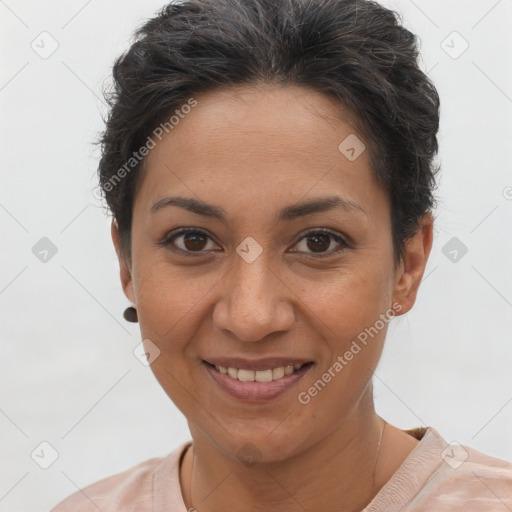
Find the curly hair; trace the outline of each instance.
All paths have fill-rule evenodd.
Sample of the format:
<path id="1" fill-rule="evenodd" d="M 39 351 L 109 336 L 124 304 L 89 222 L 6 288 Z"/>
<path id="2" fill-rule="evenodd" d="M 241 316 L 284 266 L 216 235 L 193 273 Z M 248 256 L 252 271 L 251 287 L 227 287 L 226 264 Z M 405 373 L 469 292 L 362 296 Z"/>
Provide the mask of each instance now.
<path id="1" fill-rule="evenodd" d="M 418 65 L 419 51 L 417 37 L 403 26 L 397 13 L 369 0 L 185 0 L 168 4 L 136 30 L 132 44 L 113 64 L 113 87 L 104 94 L 110 110 L 100 141 L 102 154 L 98 170 L 101 192 L 119 228 L 123 256 L 131 262 L 131 230 L 133 205 L 144 162 L 138 151 L 158 125 L 185 105 L 190 105 L 192 96 L 201 92 L 244 84 L 270 83 L 301 85 L 337 98 L 342 105 L 355 113 L 361 132 L 370 143 L 369 151 L 373 171 L 388 192 L 391 206 L 392 236 L 396 262 L 401 261 L 406 241 L 417 232 L 422 216 L 433 208 L 438 167 L 433 160 L 438 150 L 437 137 L 440 101 L 435 87 Z"/>

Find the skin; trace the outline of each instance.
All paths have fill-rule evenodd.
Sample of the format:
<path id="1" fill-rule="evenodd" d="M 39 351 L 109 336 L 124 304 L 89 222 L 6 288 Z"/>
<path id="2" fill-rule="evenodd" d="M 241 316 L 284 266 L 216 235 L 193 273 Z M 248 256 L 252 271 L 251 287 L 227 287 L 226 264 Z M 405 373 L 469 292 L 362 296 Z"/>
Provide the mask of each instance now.
<path id="1" fill-rule="evenodd" d="M 351 162 L 338 149 L 340 142 L 355 131 L 353 117 L 332 98 L 299 86 L 249 85 L 195 95 L 198 104 L 146 157 L 144 174 L 136 195 L 133 212 L 131 261 L 122 254 L 116 222 L 112 222 L 112 238 L 119 258 L 122 289 L 136 307 L 143 339 L 150 339 L 161 352 L 150 366 L 161 386 L 187 419 L 193 441 L 180 466 L 180 482 L 185 504 L 202 512 L 225 510 L 235 503 L 240 511 L 356 511 L 366 506 L 419 442 L 411 436 L 383 421 L 374 410 L 371 379 L 382 351 L 388 323 L 306 406 L 298 401 L 297 393 L 308 390 L 361 333 L 394 305 L 397 315 L 406 313 L 413 306 L 432 244 L 432 214 L 426 213 L 415 236 L 407 242 L 404 258 L 398 266 L 394 264 L 389 197 L 373 175 L 367 150 Z M 275 356 L 300 357 L 315 364 L 296 386 L 279 397 L 263 403 L 248 403 L 229 396 L 213 383 L 200 361 L 217 356 L 237 356 L 251 359 Z M 276 220 L 279 209 L 315 198 L 336 195 L 357 204 L 362 209 L 334 209 L 284 221 Z M 226 223 L 172 205 L 151 214 L 151 207 L 162 198 L 177 195 L 201 200 L 225 209 Z M 262 247 L 262 254 L 250 264 L 237 254 L 236 247 L 249 235 Z M 182 226 L 204 230 L 206 237 L 195 240 L 182 236 L 166 247 L 157 243 Z M 319 250 L 304 232 L 311 228 L 327 228 L 347 241 L 346 247 L 330 236 L 323 239 Z M 248 466 L 237 453 L 250 442 L 257 450 L 258 462 Z"/>

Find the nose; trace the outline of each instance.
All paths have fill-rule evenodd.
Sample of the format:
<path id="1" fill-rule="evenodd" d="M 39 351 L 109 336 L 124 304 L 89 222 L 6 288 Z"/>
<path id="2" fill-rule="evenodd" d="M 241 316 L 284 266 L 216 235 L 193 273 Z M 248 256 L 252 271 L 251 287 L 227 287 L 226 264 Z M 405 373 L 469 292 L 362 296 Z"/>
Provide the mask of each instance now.
<path id="1" fill-rule="evenodd" d="M 220 294 L 213 313 L 213 323 L 220 329 L 229 331 L 240 340 L 250 342 L 256 342 L 275 332 L 285 331 L 291 329 L 295 320 L 295 314 L 293 304 L 293 291 L 283 282 L 275 268 L 271 268 L 266 257 L 262 253 L 256 260 L 249 263 L 237 255 L 235 256 L 232 269 L 222 281 Z"/>

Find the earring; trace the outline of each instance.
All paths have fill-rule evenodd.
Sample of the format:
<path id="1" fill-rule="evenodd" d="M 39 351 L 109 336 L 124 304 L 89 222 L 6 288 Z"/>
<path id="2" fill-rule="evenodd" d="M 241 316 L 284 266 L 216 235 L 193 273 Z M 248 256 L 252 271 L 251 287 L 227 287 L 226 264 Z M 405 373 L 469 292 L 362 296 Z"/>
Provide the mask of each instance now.
<path id="1" fill-rule="evenodd" d="M 137 311 L 135 307 L 131 307 L 126 308 L 123 315 L 125 319 L 129 322 L 133 322 L 134 323 L 138 322 L 138 318 Z"/>

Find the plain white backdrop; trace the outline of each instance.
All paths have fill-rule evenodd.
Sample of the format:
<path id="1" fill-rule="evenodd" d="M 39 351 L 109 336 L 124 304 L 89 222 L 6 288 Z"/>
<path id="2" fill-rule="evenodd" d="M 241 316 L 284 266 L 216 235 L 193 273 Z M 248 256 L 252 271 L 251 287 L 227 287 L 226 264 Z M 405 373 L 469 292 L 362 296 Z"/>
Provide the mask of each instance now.
<path id="1" fill-rule="evenodd" d="M 152 457 L 164 456 L 190 437 L 186 421 L 158 385 L 151 372 L 132 355 L 140 340 L 138 325 L 125 322 L 121 316 L 128 303 L 121 289 L 117 262 L 110 237 L 110 221 L 94 194 L 98 150 L 92 144 L 103 127 L 101 115 L 106 112 L 100 91 L 115 58 L 128 47 L 133 30 L 165 3 L 153 0 L 126 2 L 110 0 L 27 1 L 1 0 L 0 5 L 1 48 L 0 95 L 1 120 L 0 259 L 1 370 L 0 379 L 0 511 L 23 512 L 47 510 L 79 488 Z M 415 309 L 392 322 L 383 356 L 374 380 L 377 410 L 386 420 L 402 428 L 433 426 L 446 438 L 504 459 L 512 459 L 512 342 L 512 233 L 512 64 L 512 0 L 415 0 L 382 1 L 402 14 L 406 26 L 421 37 L 422 66 L 436 84 L 441 98 L 440 161 L 442 166 L 434 245 Z"/>

